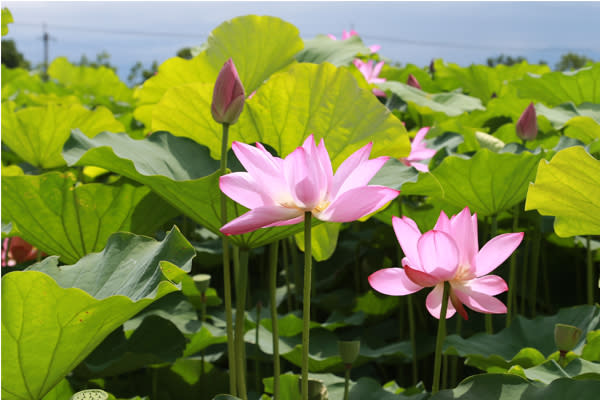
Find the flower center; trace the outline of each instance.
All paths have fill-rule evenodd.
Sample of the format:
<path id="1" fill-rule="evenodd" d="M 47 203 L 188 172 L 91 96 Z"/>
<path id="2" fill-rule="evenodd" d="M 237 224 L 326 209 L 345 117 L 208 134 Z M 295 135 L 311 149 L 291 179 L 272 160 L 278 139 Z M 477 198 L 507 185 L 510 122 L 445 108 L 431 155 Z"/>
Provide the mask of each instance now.
<path id="1" fill-rule="evenodd" d="M 466 264 L 459 264 L 458 268 L 454 276 L 451 280 L 451 282 L 453 281 L 457 282 L 469 280 L 473 279 L 475 277 L 474 273 L 473 273 L 470 265 Z"/>

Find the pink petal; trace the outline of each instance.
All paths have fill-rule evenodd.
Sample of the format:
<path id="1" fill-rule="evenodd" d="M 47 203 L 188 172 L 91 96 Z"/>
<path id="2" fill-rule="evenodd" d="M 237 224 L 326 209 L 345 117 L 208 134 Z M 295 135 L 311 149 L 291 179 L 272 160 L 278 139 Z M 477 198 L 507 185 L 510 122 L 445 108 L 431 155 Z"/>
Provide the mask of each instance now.
<path id="1" fill-rule="evenodd" d="M 279 186 L 283 185 L 282 173 L 281 169 L 282 165 L 279 159 L 275 158 L 269 153 L 262 146 L 258 147 L 251 146 L 244 143 L 234 141 L 232 144 L 232 148 L 237 158 L 244 167 L 256 181 L 261 182 L 267 181 Z"/>
<path id="2" fill-rule="evenodd" d="M 499 314 L 508 312 L 506 306 L 498 299 L 487 294 L 478 292 L 467 286 L 457 287 L 453 291 L 461 302 L 470 308 L 478 312 Z"/>
<path id="3" fill-rule="evenodd" d="M 410 265 L 410 261 L 405 257 L 402 261 L 406 275 L 411 281 L 418 285 L 422 287 L 429 287 L 436 286 L 440 281 L 440 280 L 430 275 L 415 268 Z"/>
<path id="4" fill-rule="evenodd" d="M 476 276 L 482 276 L 487 274 L 499 266 L 515 251 L 522 241 L 524 235 L 523 231 L 518 233 L 509 233 L 500 235 L 495 237 L 485 244 L 484 246 L 475 257 L 475 268 Z"/>
<path id="5" fill-rule="evenodd" d="M 417 250 L 417 242 L 421 235 L 421 233 L 416 223 L 411 219 L 405 216 L 401 218 L 394 216 L 392 219 L 392 225 L 398 241 L 405 255 L 410 261 L 411 265 L 418 266 L 420 261 L 419 254 Z"/>
<path id="6" fill-rule="evenodd" d="M 221 191 L 236 202 L 241 204 L 245 207 L 251 209 L 262 206 L 275 204 L 275 202 L 263 189 L 265 185 L 256 182 L 250 174 L 245 172 L 238 172 L 224 175 L 219 178 L 219 184 Z"/>
<path id="7" fill-rule="evenodd" d="M 477 241 L 477 234 L 474 230 L 472 219 L 469 209 L 466 206 L 460 213 L 452 217 L 451 221 L 450 221 L 451 235 L 458 247 L 460 256 L 459 257 L 459 263 L 463 265 L 468 265 L 473 266 L 475 263 L 475 258 L 479 249 Z"/>
<path id="8" fill-rule="evenodd" d="M 286 157 L 285 161 L 284 171 L 285 177 L 288 185 L 289 191 L 297 207 L 306 210 L 312 210 L 319 202 L 319 188 L 314 176 L 312 176 L 308 163 L 306 151 L 303 147 L 299 147 Z M 266 185 L 269 181 L 264 181 Z"/>
<path id="9" fill-rule="evenodd" d="M 371 52 L 371 53 L 375 53 L 380 50 L 381 46 L 379 45 L 372 45 L 370 46 L 369 47 L 369 48 Z"/>
<path id="10" fill-rule="evenodd" d="M 427 232 L 420 237 L 417 243 L 417 248 L 420 259 L 420 265 L 424 272 L 441 281 L 451 280 L 454 276 L 458 267 L 459 256 L 459 252 L 454 240 L 447 233 L 440 231 L 433 230 Z"/>
<path id="11" fill-rule="evenodd" d="M 450 224 L 450 220 L 443 210 L 442 210 L 435 225 L 433 229 L 438 231 L 442 231 L 450 234 L 451 233 Z"/>
<path id="12" fill-rule="evenodd" d="M 367 186 L 369 182 L 390 158 L 386 156 L 382 156 L 374 159 L 361 161 L 355 168 L 349 170 L 347 174 L 341 175 L 336 174 L 333 178 L 333 183 L 331 192 L 330 194 L 332 199 L 342 194 L 347 191 L 359 187 Z M 345 179 L 342 181 L 344 175 L 345 175 Z"/>
<path id="13" fill-rule="evenodd" d="M 385 62 L 383 61 L 381 61 L 374 66 L 372 74 L 372 78 L 376 78 L 379 74 Z M 381 78 L 379 79 L 383 79 L 385 82 L 385 79 Z"/>
<path id="14" fill-rule="evenodd" d="M 383 186 L 366 186 L 349 190 L 337 197 L 325 210 L 318 214 L 314 213 L 315 217 L 323 221 L 340 222 L 350 222 L 356 220 L 376 211 L 398 196 L 399 191 Z"/>
<path id="15" fill-rule="evenodd" d="M 385 97 L 387 96 L 385 92 L 379 89 L 373 89 L 372 92 L 375 96 L 380 97 Z"/>
<path id="16" fill-rule="evenodd" d="M 430 129 L 430 127 L 423 127 L 418 131 L 413 140 L 412 143 L 414 146 L 418 146 L 424 139 L 426 135 Z"/>
<path id="17" fill-rule="evenodd" d="M 265 206 L 263 207 L 258 207 L 229 222 L 220 229 L 222 233 L 227 235 L 248 233 L 264 227 L 270 226 L 278 222 L 282 222 L 296 218 L 300 215 L 304 215 L 302 211 L 297 209 L 278 206 Z"/>
<path id="18" fill-rule="evenodd" d="M 444 284 L 440 282 L 428 295 L 426 301 L 426 306 L 431 315 L 438 319 L 440 318 L 443 293 L 444 288 Z M 448 303 L 446 315 L 446 319 L 450 318 L 455 314 L 456 310 L 450 300 Z"/>
<path id="19" fill-rule="evenodd" d="M 364 162 L 368 160 L 372 146 L 372 141 L 356 151 L 342 162 L 342 163 L 337 169 L 333 178 L 333 182 L 330 194 L 332 198 L 336 197 L 342 187 L 350 177 L 352 175 L 361 167 Z"/>
<path id="20" fill-rule="evenodd" d="M 305 141 L 302 146 L 305 150 L 308 169 L 308 173 L 318 190 L 318 201 L 320 201 L 325 195 L 329 189 L 329 184 L 332 178 L 332 174 L 328 175 L 326 171 L 327 166 L 322 165 L 322 155 L 315 144 L 314 137 L 311 133 Z M 323 144 L 324 149 L 324 142 L 322 138 L 320 145 Z M 325 148 L 325 154 L 328 156 Z"/>
<path id="21" fill-rule="evenodd" d="M 429 172 L 429 169 L 427 164 L 424 164 L 416 162 L 411 162 L 413 163 L 409 163 L 409 165 L 416 169 L 420 172 Z"/>
<path id="22" fill-rule="evenodd" d="M 495 275 L 488 275 L 477 278 L 475 278 L 462 285 L 467 286 L 472 290 L 484 294 L 491 296 L 494 296 L 507 291 L 508 287 L 504 279 L 499 276 Z"/>
<path id="23" fill-rule="evenodd" d="M 326 190 L 329 191 L 331 190 L 333 183 L 333 171 L 331 161 L 329 155 L 325 146 L 323 138 L 322 138 L 317 149 L 317 155 L 319 160 L 322 167 L 322 171 L 326 178 Z"/>
<path id="24" fill-rule="evenodd" d="M 337 40 L 336 36 L 335 36 L 331 34 L 327 34 L 328 37 L 333 40 Z"/>
<path id="25" fill-rule="evenodd" d="M 423 288 L 416 284 L 407 277 L 403 268 L 385 268 L 371 274 L 368 278 L 370 284 L 372 288 L 381 293 L 388 295 L 404 295 L 411 294 Z"/>

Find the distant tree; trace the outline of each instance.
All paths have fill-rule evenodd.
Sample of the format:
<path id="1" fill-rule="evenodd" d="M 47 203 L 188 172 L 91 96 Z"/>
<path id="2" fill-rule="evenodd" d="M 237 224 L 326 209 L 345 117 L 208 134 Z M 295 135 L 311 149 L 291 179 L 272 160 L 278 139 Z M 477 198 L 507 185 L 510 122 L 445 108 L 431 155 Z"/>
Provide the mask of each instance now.
<path id="1" fill-rule="evenodd" d="M 158 70 L 158 61 L 153 61 L 149 69 L 144 69 L 142 62 L 138 61 L 135 65 L 131 67 L 130 72 L 127 78 L 127 81 L 130 86 L 135 86 L 140 84 L 144 82 L 151 77 L 155 75 Z"/>
<path id="2" fill-rule="evenodd" d="M 525 57 L 519 56 L 513 58 L 511 55 L 507 56 L 503 54 L 498 55 L 494 58 L 491 57 L 487 59 L 487 64 L 489 67 L 493 67 L 497 65 L 503 64 L 508 66 L 520 63 L 524 61 L 527 61 Z"/>
<path id="3" fill-rule="evenodd" d="M 1 63 L 10 68 L 16 68 L 18 67 L 26 69 L 30 69 L 31 65 L 29 61 L 26 60 L 22 53 L 17 50 L 14 40 L 10 39 L 1 39 Z"/>
<path id="4" fill-rule="evenodd" d="M 576 53 L 569 52 L 569 53 L 561 55 L 560 61 L 556 64 L 555 69 L 559 71 L 573 70 L 578 69 L 584 67 L 588 63 L 594 62 L 595 61 L 584 55 L 574 54 Z"/>
<path id="5" fill-rule="evenodd" d="M 189 47 L 185 47 L 177 51 L 176 56 L 177 54 L 177 57 L 183 58 L 188 60 L 193 58 L 192 51 L 193 50 Z"/>
<path id="6" fill-rule="evenodd" d="M 90 61 L 85 54 L 82 55 L 79 62 L 75 62 L 74 65 L 84 66 L 88 66 L 96 68 L 103 66 L 111 69 L 117 73 L 117 67 L 110 64 L 110 59 L 111 57 L 109 53 L 105 51 L 101 51 L 103 52 L 96 54 L 96 58 L 95 61 Z"/>

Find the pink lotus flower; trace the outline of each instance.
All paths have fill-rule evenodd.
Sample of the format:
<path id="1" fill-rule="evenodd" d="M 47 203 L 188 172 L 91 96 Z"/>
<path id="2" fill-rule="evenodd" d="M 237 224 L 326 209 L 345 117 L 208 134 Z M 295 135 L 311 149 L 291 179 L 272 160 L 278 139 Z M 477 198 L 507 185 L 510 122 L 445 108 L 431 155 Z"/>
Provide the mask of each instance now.
<path id="1" fill-rule="evenodd" d="M 410 74 L 409 75 L 407 81 L 407 85 L 418 89 L 421 90 L 421 87 L 418 81 L 414 75 Z"/>
<path id="2" fill-rule="evenodd" d="M 484 313 L 506 313 L 506 306 L 494 296 L 508 290 L 507 284 L 501 277 L 487 274 L 501 265 L 520 244 L 524 234 L 523 232 L 502 234 L 492 239 L 480 250 L 478 245 L 477 218 L 476 214 L 471 215 L 469 209 L 465 209 L 450 219 L 442 211 L 433 230 L 422 234 L 414 221 L 408 217 L 399 218 L 394 216 L 392 222 L 396 236 L 405 255 L 402 261 L 403 268 L 388 268 L 377 271 L 369 276 L 369 283 L 375 290 L 388 295 L 407 295 L 418 291 L 425 287 L 433 287 L 426 300 L 426 306 L 431 315 L 439 319 L 445 280 L 450 283 L 451 289 L 446 318 L 452 317 L 457 310 L 465 319 L 469 318 L 462 304 L 476 311 Z"/>
<path id="3" fill-rule="evenodd" d="M 351 29 L 348 33 L 345 29 L 343 32 L 341 40 L 345 40 L 353 36 L 358 36 L 357 32 Z M 375 44 L 367 47 L 370 49 L 371 53 L 375 53 L 379 50 L 380 50 L 381 46 Z M 336 36 L 335 36 L 331 34 L 326 35 L 331 39 L 333 40 L 337 40 Z"/>
<path id="4" fill-rule="evenodd" d="M 384 83 L 387 80 L 384 78 L 379 78 L 378 76 L 384 64 L 384 60 L 380 62 L 373 66 L 374 61 L 370 60 L 366 63 L 360 59 L 356 59 L 352 61 L 356 67 L 357 67 L 364 77 L 368 84 Z M 374 94 L 379 97 L 386 97 L 385 93 L 379 89 L 373 89 Z"/>
<path id="5" fill-rule="evenodd" d="M 305 212 L 311 212 L 314 217 L 322 221 L 347 222 L 356 220 L 377 210 L 397 196 L 399 192 L 387 187 L 367 184 L 390 157 L 380 157 L 369 160 L 372 143 L 367 144 L 347 158 L 339 167 L 334 175 L 328 153 L 322 138 L 317 148 L 312 134 L 303 144 L 283 159 L 273 156 L 258 142 L 255 147 L 239 142 L 233 142 L 232 147 L 235 154 L 247 171 L 228 174 L 220 177 L 220 188 L 227 196 L 251 210 L 220 228 L 225 235 L 248 233 L 259 228 L 295 224 L 303 221 Z"/>
<path id="6" fill-rule="evenodd" d="M 3 240 L 2 245 L 1 263 L 2 267 L 11 266 L 35 259 L 38 257 L 39 250 L 21 238 L 19 237 L 13 237 L 11 238 L 7 238 Z"/>
<path id="7" fill-rule="evenodd" d="M 245 97 L 244 88 L 241 82 L 237 71 L 231 57 L 223 66 L 217 78 L 214 89 L 211 110 L 214 120 L 219 123 L 234 124 L 238 119 L 244 107 Z"/>
<path id="8" fill-rule="evenodd" d="M 399 159 L 407 166 L 411 166 L 415 168 L 421 172 L 429 172 L 428 165 L 424 163 L 420 163 L 417 161 L 427 160 L 431 158 L 435 155 L 436 151 L 432 149 L 428 149 L 423 141 L 430 128 L 431 127 L 424 127 L 419 130 L 416 135 L 411 144 L 411 150 L 409 156 L 404 158 Z"/>
<path id="9" fill-rule="evenodd" d="M 536 110 L 532 101 L 527 108 L 523 112 L 518 121 L 516 125 L 516 131 L 518 136 L 523 140 L 534 140 L 536 137 L 538 132 L 537 123 Z"/>

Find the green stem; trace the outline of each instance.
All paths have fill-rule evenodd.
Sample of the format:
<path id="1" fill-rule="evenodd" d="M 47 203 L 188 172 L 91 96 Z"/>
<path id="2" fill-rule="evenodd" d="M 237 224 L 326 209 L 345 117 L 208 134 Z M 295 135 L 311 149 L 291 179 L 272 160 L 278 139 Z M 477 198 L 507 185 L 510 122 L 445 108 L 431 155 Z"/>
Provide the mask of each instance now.
<path id="1" fill-rule="evenodd" d="M 452 358 L 452 362 L 450 368 L 450 380 L 452 384 L 454 387 L 458 384 L 457 380 L 458 372 L 457 374 L 458 364 L 458 356 L 453 356 Z M 456 323 L 456 335 L 461 336 L 462 325 L 463 319 L 461 318 L 457 318 Z"/>
<path id="2" fill-rule="evenodd" d="M 277 267 L 279 241 L 276 241 L 270 245 L 269 258 L 269 265 L 270 273 L 269 288 L 271 312 L 273 349 L 273 369 L 274 373 L 273 396 L 274 399 L 279 399 L 279 385 L 280 387 L 279 379 L 280 371 L 279 348 L 278 321 L 278 317 L 276 299 Z"/>
<path id="3" fill-rule="evenodd" d="M 532 275 L 530 289 L 529 293 L 530 295 L 530 311 L 531 317 L 536 317 L 537 295 L 538 280 L 539 266 L 539 262 L 540 248 L 542 237 L 539 222 L 537 222 L 533 238 L 532 248 L 531 255 L 531 269 Z"/>
<path id="4" fill-rule="evenodd" d="M 201 318 L 202 326 L 204 326 L 206 318 L 206 297 L 205 292 L 202 292 L 201 297 Z M 202 349 L 201 354 L 201 376 L 203 376 L 205 372 L 205 364 L 204 366 L 205 358 L 205 349 Z"/>
<path id="5" fill-rule="evenodd" d="M 255 341 L 257 356 L 255 359 L 255 384 L 256 390 L 259 394 L 261 391 L 261 384 L 260 363 L 259 356 L 261 352 L 259 344 L 259 336 L 260 328 L 259 330 L 261 315 L 262 302 L 259 300 L 256 307 L 256 316 L 257 326 L 255 330 Z"/>
<path id="6" fill-rule="evenodd" d="M 291 313 L 293 304 L 292 303 L 293 296 L 292 295 L 290 281 L 290 270 L 288 260 L 289 260 L 288 255 L 287 246 L 285 241 L 282 241 L 281 244 L 283 255 L 282 253 L 283 262 L 285 273 L 286 294 L 287 311 Z"/>
<path id="7" fill-rule="evenodd" d="M 594 288 L 595 284 L 594 277 L 594 273 L 592 255 L 590 235 L 586 237 L 587 257 L 587 301 L 589 305 L 594 305 Z"/>
<path id="8" fill-rule="evenodd" d="M 440 382 L 442 354 L 442 348 L 445 337 L 446 323 L 446 315 L 449 297 L 451 288 L 449 282 L 444 282 L 444 287 L 438 328 L 435 351 L 433 384 L 432 389 L 432 394 L 438 393 L 440 386 Z"/>
<path id="9" fill-rule="evenodd" d="M 349 388 L 350 373 L 351 367 L 352 366 L 348 365 L 345 370 L 345 375 L 344 394 L 343 399 L 346 400 L 348 400 Z"/>
<path id="10" fill-rule="evenodd" d="M 237 396 L 237 389 L 236 385 L 237 379 L 237 371 L 235 361 L 235 350 L 232 310 L 231 289 L 231 279 L 230 264 L 229 245 L 227 236 L 223 236 L 222 240 L 223 256 L 224 301 L 225 305 L 226 315 L 227 346 L 229 370 L 229 382 L 230 392 L 233 396 Z M 229 124 L 222 124 L 222 139 L 220 169 L 220 175 L 226 174 L 227 166 L 228 131 L 229 129 Z M 226 202 L 227 198 L 225 194 L 221 192 L 220 200 L 221 214 L 221 222 L 223 225 L 227 223 L 227 211 Z"/>
<path id="11" fill-rule="evenodd" d="M 525 307 L 527 296 L 528 291 L 527 282 L 529 258 L 529 249 L 531 245 L 531 239 L 526 241 L 525 245 L 524 256 L 522 267 L 521 282 L 520 280 L 521 288 L 521 296 L 520 313 L 524 315 L 525 313 Z"/>
<path id="12" fill-rule="evenodd" d="M 158 399 L 158 394 L 157 396 L 158 390 L 158 368 L 152 368 L 152 400 L 154 400 Z"/>
<path id="13" fill-rule="evenodd" d="M 305 242 L 304 247 L 305 253 L 304 276 L 303 301 L 303 320 L 302 343 L 302 400 L 308 400 L 308 380 L 309 348 L 310 311 L 311 279 L 312 260 L 311 237 L 311 212 L 305 212 L 304 225 L 304 238 Z"/>
<path id="14" fill-rule="evenodd" d="M 417 357 L 416 334 L 416 326 L 414 312 L 414 308 L 412 298 L 412 296 L 406 296 L 407 302 L 408 313 L 409 325 L 409 332 L 411 344 L 412 356 L 412 375 L 413 383 L 415 386 L 418 382 L 418 374 Z"/>
<path id="15" fill-rule="evenodd" d="M 235 350 L 237 372 L 238 392 L 238 396 L 243 400 L 247 400 L 246 380 L 245 373 L 246 369 L 245 348 L 244 335 L 245 307 L 247 291 L 246 291 L 248 271 L 248 258 L 249 254 L 247 249 L 241 249 L 237 251 L 238 247 L 234 247 L 234 263 L 237 276 L 236 281 L 236 310 L 235 333 L 235 342 L 236 352 Z M 239 252 L 239 262 L 236 262 L 237 256 Z"/>
<path id="16" fill-rule="evenodd" d="M 511 254 L 510 259 L 509 282 L 508 286 L 509 288 L 509 292 L 507 298 L 507 306 L 506 327 L 509 327 L 513 318 L 514 314 L 514 310 L 516 299 L 516 263 L 517 265 L 516 251 Z M 516 232 L 518 225 L 519 214 L 520 208 L 518 203 L 513 209 L 513 217 L 512 232 Z"/>

